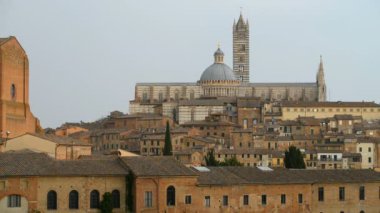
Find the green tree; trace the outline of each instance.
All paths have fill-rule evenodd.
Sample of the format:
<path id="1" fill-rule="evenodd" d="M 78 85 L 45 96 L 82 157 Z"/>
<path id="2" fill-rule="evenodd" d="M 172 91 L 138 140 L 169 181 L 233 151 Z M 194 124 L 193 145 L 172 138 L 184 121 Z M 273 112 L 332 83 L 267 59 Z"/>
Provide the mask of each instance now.
<path id="1" fill-rule="evenodd" d="M 219 165 L 219 161 L 217 161 L 214 155 L 214 150 L 212 149 L 208 151 L 206 157 L 205 155 L 206 166 L 217 166 Z"/>
<path id="2" fill-rule="evenodd" d="M 112 196 L 110 192 L 105 192 L 103 195 L 103 199 L 100 204 L 100 207 L 101 213 L 112 213 L 113 208 L 112 201 Z"/>
<path id="3" fill-rule="evenodd" d="M 233 157 L 228 159 L 224 159 L 224 161 L 219 163 L 220 166 L 243 166 L 243 164 L 238 161 L 236 157 L 237 156 L 233 156 Z"/>
<path id="4" fill-rule="evenodd" d="M 172 154 L 172 145 L 171 140 L 170 127 L 169 122 L 168 120 L 166 124 L 165 141 L 163 153 L 164 156 L 171 156 Z"/>
<path id="5" fill-rule="evenodd" d="M 290 146 L 289 148 L 290 149 L 285 152 L 285 160 L 284 158 L 285 167 L 288 168 L 304 169 L 306 168 L 302 153 L 301 152 L 299 149 L 294 146 Z"/>

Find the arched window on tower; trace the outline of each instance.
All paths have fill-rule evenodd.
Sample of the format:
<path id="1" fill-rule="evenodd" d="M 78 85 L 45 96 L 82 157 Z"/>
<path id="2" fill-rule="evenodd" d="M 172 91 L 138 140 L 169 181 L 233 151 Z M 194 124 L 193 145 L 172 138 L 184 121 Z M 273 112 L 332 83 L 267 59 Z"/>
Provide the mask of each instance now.
<path id="1" fill-rule="evenodd" d="M 98 191 L 97 190 L 93 190 L 92 192 L 91 190 L 90 197 L 90 208 L 95 209 L 99 208 L 100 207 L 99 203 L 100 205 L 100 199 L 99 195 L 100 196 Z"/>
<path id="2" fill-rule="evenodd" d="M 47 195 L 47 208 L 48 210 L 52 210 L 57 209 L 57 194 L 54 190 L 50 190 Z"/>
<path id="3" fill-rule="evenodd" d="M 11 87 L 11 98 L 14 99 L 16 98 L 16 88 L 15 84 L 12 84 Z"/>
<path id="4" fill-rule="evenodd" d="M 175 188 L 173 186 L 169 186 L 167 189 L 167 206 L 175 206 Z"/>
<path id="5" fill-rule="evenodd" d="M 244 65 L 239 65 L 239 71 L 242 72 L 244 71 Z"/>
<path id="6" fill-rule="evenodd" d="M 69 209 L 78 209 L 79 207 L 79 195 L 77 191 L 76 190 L 72 190 L 69 194 Z"/>

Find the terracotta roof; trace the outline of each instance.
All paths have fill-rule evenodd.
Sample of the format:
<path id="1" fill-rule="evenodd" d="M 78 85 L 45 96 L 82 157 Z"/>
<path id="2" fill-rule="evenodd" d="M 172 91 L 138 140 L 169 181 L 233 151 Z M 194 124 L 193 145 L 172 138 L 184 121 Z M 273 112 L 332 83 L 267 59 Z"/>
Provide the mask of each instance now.
<path id="1" fill-rule="evenodd" d="M 237 107 L 240 108 L 260 108 L 262 106 L 262 102 L 260 100 L 248 99 L 244 99 L 238 98 L 237 101 Z"/>
<path id="2" fill-rule="evenodd" d="M 116 176 L 128 174 L 128 170 L 123 167 L 119 160 L 115 159 L 111 159 L 107 160 L 103 159 L 93 160 L 56 160 L 43 153 L 37 153 L 27 150 L 23 150 L 19 151 L 9 151 L 4 153 L 0 153 L 0 177 L 15 176 Z"/>
<path id="3" fill-rule="evenodd" d="M 357 140 L 358 143 L 380 143 L 380 138 L 370 137 L 358 137 Z"/>
<path id="4" fill-rule="evenodd" d="M 353 116 L 349 114 L 344 114 L 340 115 L 338 114 L 334 116 L 337 120 L 354 120 Z"/>
<path id="5" fill-rule="evenodd" d="M 304 82 L 296 83 L 298 82 L 292 83 L 294 82 L 285 83 L 267 82 L 269 83 L 262 82 L 264 83 L 250 83 L 247 85 L 259 88 L 260 87 L 303 87 L 316 88 L 317 86 L 317 84 L 313 82 Z"/>
<path id="6" fill-rule="evenodd" d="M 25 134 L 18 136 L 7 141 L 11 143 L 11 141 L 16 139 L 20 137 L 22 137 L 26 135 L 30 135 L 36 137 L 46 140 L 48 140 L 55 143 L 63 145 L 73 145 L 88 146 L 92 146 L 91 144 L 75 139 L 71 137 L 62 137 L 51 134 L 41 134 L 29 133 L 25 133 Z"/>
<path id="7" fill-rule="evenodd" d="M 186 127 L 195 126 L 226 126 L 238 126 L 234 123 L 225 121 L 193 121 L 191 122 L 187 122 L 183 124 L 180 125 Z"/>
<path id="8" fill-rule="evenodd" d="M 215 154 L 235 154 L 239 155 L 244 154 L 257 154 L 266 155 L 268 154 L 276 156 L 282 156 L 283 154 L 283 152 L 279 151 L 264 149 L 244 149 L 238 148 L 240 149 L 227 149 L 215 150 Z"/>
<path id="9" fill-rule="evenodd" d="M 196 173 L 182 164 L 171 156 L 151 156 L 149 157 L 123 157 L 121 158 L 124 163 L 130 169 L 134 175 L 139 176 L 196 176 Z"/>
<path id="10" fill-rule="evenodd" d="M 196 136 L 190 136 L 192 137 L 188 137 L 191 139 L 207 143 L 212 143 L 210 144 L 216 143 L 220 143 L 216 140 L 215 139 L 215 138 L 208 137 Z"/>
<path id="11" fill-rule="evenodd" d="M 352 183 L 375 182 L 380 182 L 380 173 L 370 170 L 297 170 L 293 170 L 278 168 L 274 168 L 273 171 L 263 171 L 254 167 L 206 167 L 210 169 L 210 172 L 197 172 L 199 176 L 198 181 L 198 185 L 234 185 L 257 184 L 294 184 L 327 183 Z"/>
<path id="12" fill-rule="evenodd" d="M 328 102 L 303 102 L 289 101 L 285 101 L 281 103 L 283 107 L 380 107 L 380 105 L 373 102 Z"/>
<path id="13" fill-rule="evenodd" d="M 181 106 L 224 106 L 226 104 L 224 100 L 214 99 L 195 99 L 193 100 L 186 100 L 180 101 L 178 105 Z"/>

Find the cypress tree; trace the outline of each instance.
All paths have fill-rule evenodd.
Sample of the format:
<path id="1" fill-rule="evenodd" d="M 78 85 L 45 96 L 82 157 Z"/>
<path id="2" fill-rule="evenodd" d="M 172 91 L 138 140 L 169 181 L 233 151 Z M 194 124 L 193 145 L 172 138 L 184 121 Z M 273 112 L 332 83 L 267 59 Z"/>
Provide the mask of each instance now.
<path id="1" fill-rule="evenodd" d="M 285 157 L 284 161 L 285 165 L 286 168 L 305 169 L 306 167 L 303 157 L 303 156 L 300 150 L 294 146 L 290 146 L 288 151 L 285 152 Z"/>
<path id="2" fill-rule="evenodd" d="M 100 204 L 100 207 L 101 213 L 112 213 L 113 208 L 112 203 L 112 196 L 110 192 L 105 192 L 103 195 L 103 199 Z"/>
<path id="3" fill-rule="evenodd" d="M 172 154 L 172 145 L 171 140 L 170 127 L 169 122 L 168 120 L 166 124 L 165 141 L 163 153 L 164 156 L 171 156 Z"/>
<path id="4" fill-rule="evenodd" d="M 218 166 L 219 164 L 219 163 L 216 159 L 214 155 L 214 150 L 212 149 L 208 151 L 206 156 L 205 157 L 206 166 Z"/>

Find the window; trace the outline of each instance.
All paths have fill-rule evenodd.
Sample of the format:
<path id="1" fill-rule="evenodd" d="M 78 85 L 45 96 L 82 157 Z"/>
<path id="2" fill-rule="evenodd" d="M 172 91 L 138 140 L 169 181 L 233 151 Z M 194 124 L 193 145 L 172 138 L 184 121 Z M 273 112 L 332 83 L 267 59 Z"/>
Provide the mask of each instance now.
<path id="1" fill-rule="evenodd" d="M 323 187 L 319 187 L 318 190 L 318 201 L 324 201 L 324 188 Z"/>
<path id="2" fill-rule="evenodd" d="M 9 195 L 8 198 L 8 207 L 11 208 L 17 207 L 21 207 L 21 196 L 19 195 Z"/>
<path id="3" fill-rule="evenodd" d="M 152 191 L 145 191 L 144 196 L 144 206 L 148 208 L 152 207 Z"/>
<path id="4" fill-rule="evenodd" d="M 362 152 L 362 147 L 359 147 L 359 152 Z"/>
<path id="5" fill-rule="evenodd" d="M 262 195 L 261 197 L 261 201 L 262 205 L 266 205 L 267 203 L 267 199 L 266 195 Z"/>
<path id="6" fill-rule="evenodd" d="M 223 206 L 228 206 L 228 196 L 227 195 L 223 195 Z"/>
<path id="7" fill-rule="evenodd" d="M 364 186 L 360 186 L 359 191 L 359 200 L 365 200 L 365 187 Z"/>
<path id="8" fill-rule="evenodd" d="M 371 157 L 368 157 L 368 163 L 371 163 L 372 161 Z"/>
<path id="9" fill-rule="evenodd" d="M 173 186 L 169 186 L 167 189 L 167 206 L 175 206 L 175 188 Z"/>
<path id="10" fill-rule="evenodd" d="M 244 195 L 243 198 L 243 205 L 249 205 L 249 195 Z"/>
<path id="11" fill-rule="evenodd" d="M 249 120 L 245 119 L 243 121 L 243 128 L 246 129 L 247 127 L 248 121 Z"/>
<path id="12" fill-rule="evenodd" d="M 15 99 L 16 93 L 16 89 L 15 84 L 12 84 L 11 87 L 11 95 L 12 99 Z"/>
<path id="13" fill-rule="evenodd" d="M 242 44 L 240 49 L 241 51 L 245 51 L 245 44 Z"/>
<path id="14" fill-rule="evenodd" d="M 100 207 L 99 204 L 100 200 L 99 196 L 99 192 L 97 190 L 93 190 L 92 192 L 91 190 L 90 197 L 90 208 L 95 209 Z"/>
<path id="15" fill-rule="evenodd" d="M 192 200 L 191 195 L 186 195 L 185 198 L 185 204 L 191 204 L 192 202 Z"/>
<path id="16" fill-rule="evenodd" d="M 47 197 L 47 209 L 52 209 L 50 210 L 57 209 L 57 193 L 53 190 L 52 190 L 48 192 Z"/>
<path id="17" fill-rule="evenodd" d="M 79 195 L 77 191 L 76 190 L 72 190 L 69 194 L 69 209 L 78 209 L 79 207 Z"/>
<path id="18" fill-rule="evenodd" d="M 301 204 L 303 203 L 303 195 L 302 194 L 298 194 L 298 203 Z"/>
<path id="19" fill-rule="evenodd" d="M 244 65 L 239 65 L 239 71 L 243 72 L 244 70 Z"/>
<path id="20" fill-rule="evenodd" d="M 371 152 L 371 147 L 368 147 L 368 152 Z"/>
<path id="21" fill-rule="evenodd" d="M 120 208 L 120 194 L 119 190 L 113 190 L 112 193 L 112 198 L 113 208 Z"/>
<path id="22" fill-rule="evenodd" d="M 195 96 L 193 91 L 192 93 L 191 91 L 190 95 L 190 99 L 193 100 Z"/>
<path id="23" fill-rule="evenodd" d="M 281 204 L 286 204 L 286 195 L 285 194 L 281 194 Z"/>
<path id="24" fill-rule="evenodd" d="M 339 187 L 339 199 L 340 201 L 344 201 L 345 199 L 345 188 L 343 187 Z"/>
<path id="25" fill-rule="evenodd" d="M 204 199 L 205 203 L 204 201 L 205 207 L 210 207 L 211 201 L 210 196 L 205 196 L 205 201 Z"/>
<path id="26" fill-rule="evenodd" d="M 143 100 L 144 102 L 147 101 L 148 97 L 147 93 L 144 92 L 143 95 Z"/>

